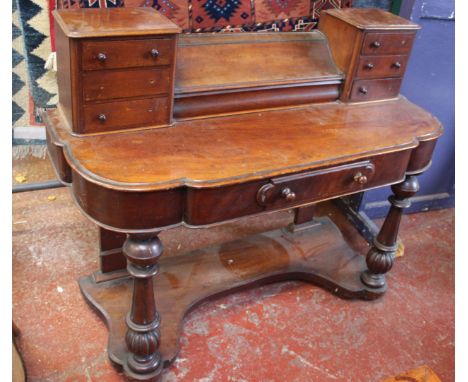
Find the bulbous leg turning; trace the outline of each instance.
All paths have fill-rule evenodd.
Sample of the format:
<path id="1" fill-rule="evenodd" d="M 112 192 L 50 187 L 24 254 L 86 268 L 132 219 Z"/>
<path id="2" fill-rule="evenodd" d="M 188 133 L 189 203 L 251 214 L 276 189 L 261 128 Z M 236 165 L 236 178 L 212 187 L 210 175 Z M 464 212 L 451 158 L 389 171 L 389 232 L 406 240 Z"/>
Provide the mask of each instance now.
<path id="1" fill-rule="evenodd" d="M 414 195 L 419 189 L 419 184 L 417 178 L 413 175 L 408 175 L 403 182 L 392 186 L 393 195 L 388 198 L 391 204 L 390 209 L 379 233 L 375 239 L 372 246 L 366 256 L 366 262 L 368 269 L 361 274 L 361 281 L 370 288 L 382 288 L 386 286 L 385 274 L 392 268 L 397 247 L 397 240 L 400 222 L 404 209 L 410 206 L 410 197 Z"/>
<path id="2" fill-rule="evenodd" d="M 160 334 L 160 318 L 156 308 L 153 287 L 153 278 L 159 271 L 158 260 L 163 251 L 162 244 L 156 234 L 130 234 L 124 244 L 123 250 L 128 262 L 127 269 L 134 281 L 132 307 L 126 318 L 126 322 L 128 329 L 125 339 L 128 351 L 127 359 L 124 365 L 124 373 L 133 380 L 146 381 L 160 381 L 163 364 L 159 350 Z"/>

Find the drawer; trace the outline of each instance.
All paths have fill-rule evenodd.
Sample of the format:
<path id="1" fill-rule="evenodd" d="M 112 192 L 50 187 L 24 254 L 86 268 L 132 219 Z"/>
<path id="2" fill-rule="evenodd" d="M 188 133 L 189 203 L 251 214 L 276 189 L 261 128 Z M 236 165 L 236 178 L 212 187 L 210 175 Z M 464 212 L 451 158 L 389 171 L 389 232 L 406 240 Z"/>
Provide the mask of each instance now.
<path id="1" fill-rule="evenodd" d="M 205 225 L 278 209 L 292 208 L 301 205 L 320 201 L 370 189 L 376 187 L 401 181 L 404 177 L 412 149 L 374 156 L 370 156 L 357 162 L 347 163 L 313 171 L 308 171 L 288 176 L 276 177 L 266 180 L 261 180 L 221 187 L 199 189 L 187 187 L 187 200 L 184 219 L 187 224 L 195 226 Z M 295 195 L 294 200 L 287 200 L 287 195 L 283 195 L 284 188 L 289 188 Z M 358 173 L 364 175 L 368 179 L 359 179 Z"/>
<path id="2" fill-rule="evenodd" d="M 87 41 L 82 43 L 82 66 L 83 70 L 92 70 L 113 69 L 135 67 L 145 67 L 152 66 L 171 65 L 173 61 L 175 45 L 175 40 L 171 39 L 143 39 L 139 40 L 113 40 Z"/>
<path id="3" fill-rule="evenodd" d="M 388 56 L 361 56 L 357 66 L 356 77 L 361 78 L 397 77 L 400 77 L 404 74 L 409 56 L 403 55 L 390 55 Z"/>
<path id="4" fill-rule="evenodd" d="M 368 101 L 380 99 L 393 98 L 398 96 L 400 88 L 401 82 L 401 78 L 391 78 L 389 79 L 361 80 L 355 80 L 353 83 L 350 96 L 350 100 L 355 102 L 364 101 Z"/>
<path id="5" fill-rule="evenodd" d="M 85 102 L 110 99 L 143 96 L 148 96 L 169 93 L 171 85 L 171 77 L 172 71 L 168 68 L 163 69 L 149 69 L 129 70 L 95 71 L 85 72 L 82 77 L 83 81 L 83 97 Z"/>
<path id="6" fill-rule="evenodd" d="M 337 191 L 344 194 L 356 192 L 363 189 L 372 180 L 375 170 L 375 166 L 369 161 L 364 161 L 322 170 L 271 179 L 270 182 L 259 188 L 256 197 L 256 203 L 269 209 L 274 209 L 285 208 L 310 201 L 312 199 L 324 199 L 337 193 Z"/>
<path id="7" fill-rule="evenodd" d="M 372 55 L 379 54 L 377 55 L 394 54 L 408 54 L 411 50 L 415 34 L 416 33 L 368 33 L 365 35 L 361 53 L 364 55 Z"/>
<path id="8" fill-rule="evenodd" d="M 100 103 L 90 104 L 83 106 L 83 117 L 84 129 L 80 133 L 90 133 L 117 130 L 129 127 L 138 127 L 152 125 L 163 124 L 169 122 L 170 100 L 164 96 L 160 98 L 153 98 Z"/>

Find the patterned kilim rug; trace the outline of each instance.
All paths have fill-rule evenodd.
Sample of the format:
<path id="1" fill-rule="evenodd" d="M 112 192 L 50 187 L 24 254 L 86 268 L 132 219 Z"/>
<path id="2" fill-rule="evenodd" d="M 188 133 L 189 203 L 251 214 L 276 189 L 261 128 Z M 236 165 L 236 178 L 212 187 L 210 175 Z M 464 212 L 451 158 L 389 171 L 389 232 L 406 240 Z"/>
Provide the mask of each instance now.
<path id="1" fill-rule="evenodd" d="M 13 126 L 27 126 L 41 124 L 37 116 L 37 109 L 54 106 L 58 100 L 57 94 L 56 73 L 44 68 L 51 52 L 55 51 L 55 42 L 53 38 L 53 22 L 51 14 L 52 10 L 59 8 L 137 7 L 144 6 L 154 8 L 175 22 L 186 32 L 243 31 L 306 31 L 316 27 L 321 12 L 325 9 L 351 6 L 352 0 L 13 0 L 13 50 L 12 54 L 13 64 Z"/>

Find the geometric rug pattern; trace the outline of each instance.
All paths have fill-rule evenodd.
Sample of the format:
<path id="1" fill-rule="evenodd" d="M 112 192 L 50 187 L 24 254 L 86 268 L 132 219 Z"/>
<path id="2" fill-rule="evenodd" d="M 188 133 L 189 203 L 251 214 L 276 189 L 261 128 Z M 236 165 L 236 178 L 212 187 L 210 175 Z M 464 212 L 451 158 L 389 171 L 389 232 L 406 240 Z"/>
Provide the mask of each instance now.
<path id="1" fill-rule="evenodd" d="M 21 24 L 17 7 L 16 0 L 13 0 L 12 15 L 12 126 L 27 126 L 29 123 L 29 96 L 28 75 L 25 54 L 24 42 Z"/>
<path id="2" fill-rule="evenodd" d="M 51 52 L 51 42 L 50 35 L 51 19 L 49 15 L 49 0 L 17 0 L 23 30 L 28 68 L 29 78 L 31 82 L 31 89 L 33 98 L 37 106 L 44 107 L 57 104 L 57 89 L 55 73 L 44 68 L 45 63 Z"/>

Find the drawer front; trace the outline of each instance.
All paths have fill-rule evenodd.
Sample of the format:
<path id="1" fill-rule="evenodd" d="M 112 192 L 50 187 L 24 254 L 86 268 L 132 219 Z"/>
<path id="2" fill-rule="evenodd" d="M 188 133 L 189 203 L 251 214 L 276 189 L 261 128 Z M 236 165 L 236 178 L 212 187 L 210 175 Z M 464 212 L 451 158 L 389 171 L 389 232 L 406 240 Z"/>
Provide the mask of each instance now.
<path id="1" fill-rule="evenodd" d="M 172 65 L 175 45 L 175 40 L 171 39 L 145 39 L 143 40 L 127 40 L 87 41 L 82 43 L 82 66 L 83 70 L 92 70 L 113 69 L 135 67 L 146 67 L 151 66 Z"/>
<path id="2" fill-rule="evenodd" d="M 398 96 L 400 88 L 401 82 L 401 78 L 392 78 L 388 79 L 362 80 L 355 80 L 352 87 L 350 96 L 350 100 L 355 102 L 376 100 L 379 99 L 393 98 Z"/>
<path id="3" fill-rule="evenodd" d="M 338 191 L 345 194 L 356 192 L 363 189 L 370 181 L 371 183 L 375 172 L 375 166 L 370 160 L 341 166 L 328 169 L 282 177 L 274 178 L 268 183 L 262 186 L 257 192 L 256 199 L 256 203 L 268 209 L 277 209 L 286 208 L 295 204 L 299 204 L 310 201 L 312 199 L 323 199 L 332 195 Z"/>
<path id="4" fill-rule="evenodd" d="M 131 127 L 138 127 L 168 123 L 169 119 L 170 101 L 165 97 L 160 98 L 154 98 L 134 100 L 130 100 L 90 104 L 83 106 L 83 118 L 84 128 L 82 133 L 91 133 L 116 130 Z"/>
<path id="5" fill-rule="evenodd" d="M 367 33 L 364 38 L 363 46 L 361 51 L 363 55 L 407 54 L 411 51 L 412 46 L 415 35 L 415 33 Z"/>
<path id="6" fill-rule="evenodd" d="M 358 63 L 356 77 L 365 79 L 368 78 L 391 77 L 400 77 L 404 74 L 409 56 L 401 55 L 390 55 L 388 56 L 361 56 Z"/>
<path id="7" fill-rule="evenodd" d="M 148 96 L 169 93 L 171 82 L 171 70 L 167 68 L 165 69 L 118 70 L 110 71 L 95 71 L 83 73 L 83 97 L 85 102 L 110 99 L 143 96 Z"/>
<path id="8" fill-rule="evenodd" d="M 407 150 L 369 157 L 364 160 L 319 170 L 300 173 L 289 176 L 273 178 L 269 180 L 260 180 L 242 184 L 204 189 L 187 188 L 187 203 L 185 209 L 185 223 L 195 226 L 205 225 L 278 209 L 293 208 L 297 206 L 341 196 L 400 181 L 403 179 L 412 150 Z M 294 198 L 287 199 L 290 192 L 295 193 Z M 288 187 L 290 191 L 283 193 Z M 365 175 L 366 179 L 360 178 Z"/>

